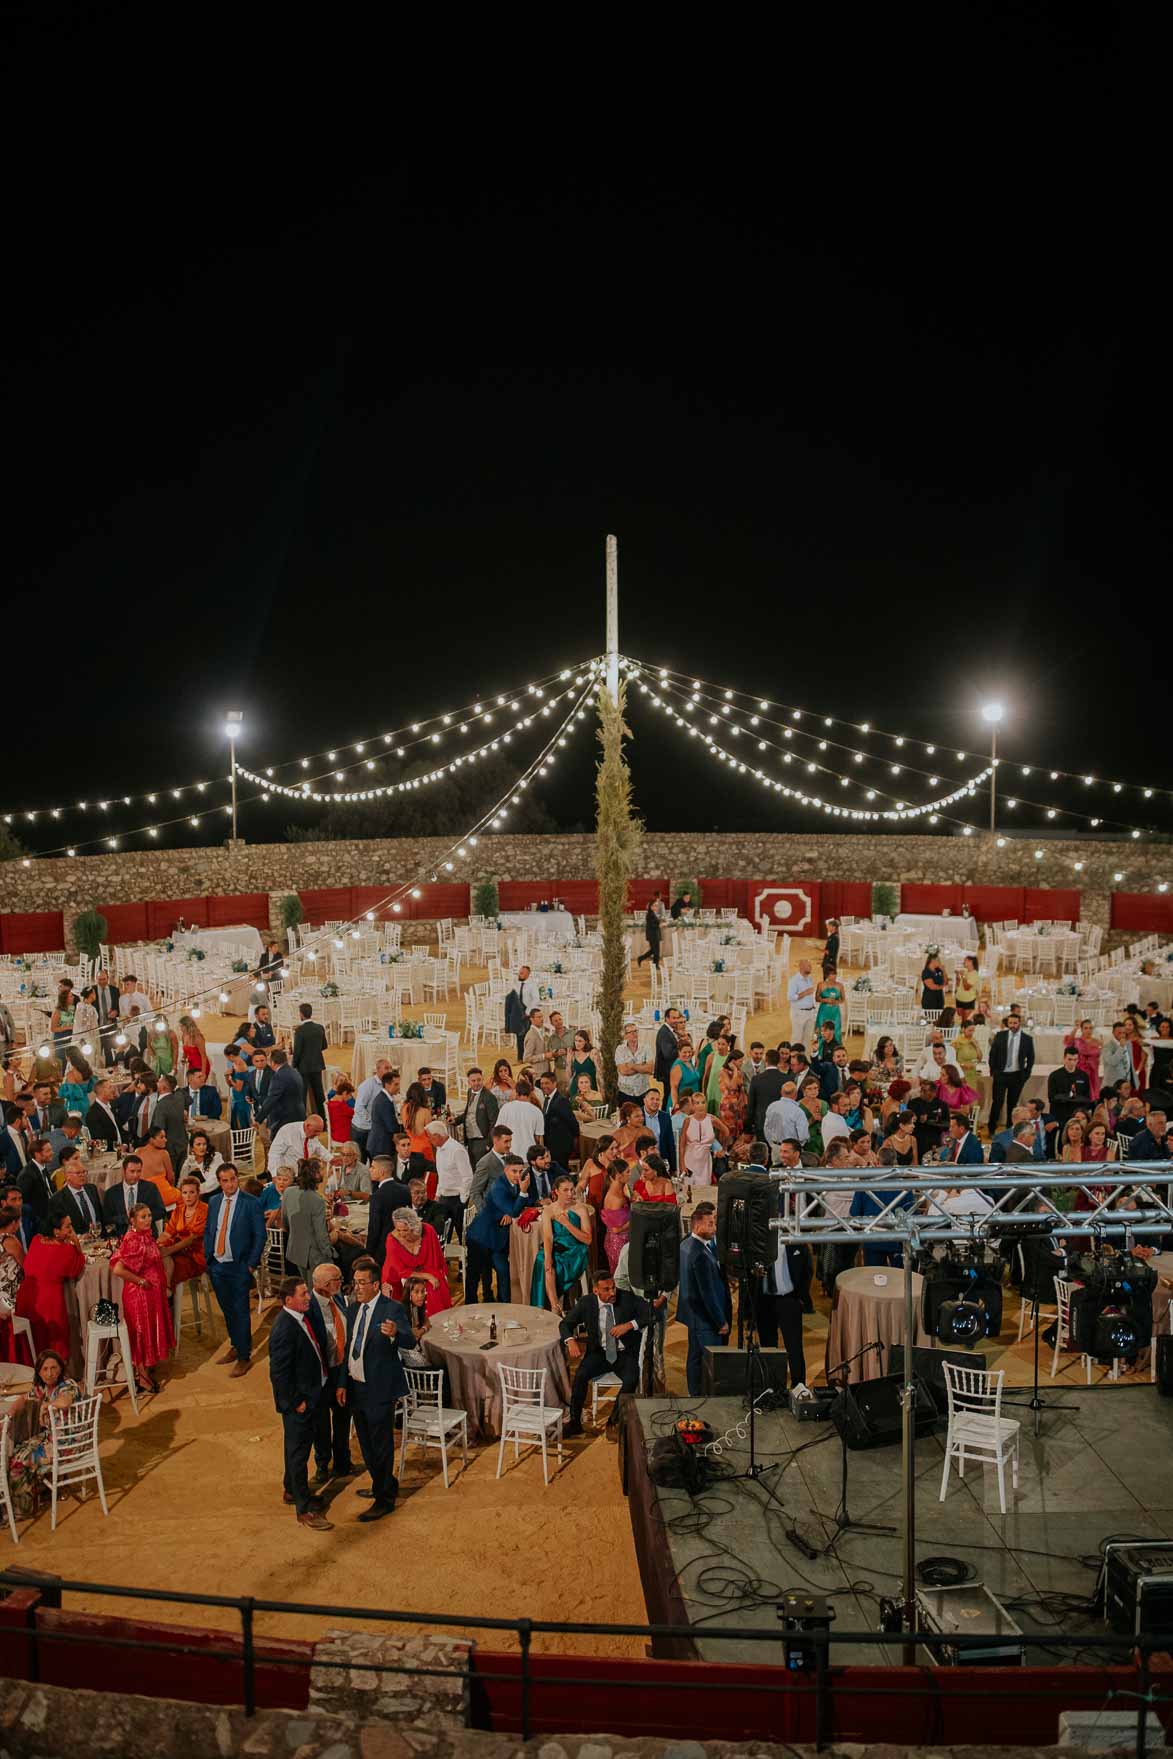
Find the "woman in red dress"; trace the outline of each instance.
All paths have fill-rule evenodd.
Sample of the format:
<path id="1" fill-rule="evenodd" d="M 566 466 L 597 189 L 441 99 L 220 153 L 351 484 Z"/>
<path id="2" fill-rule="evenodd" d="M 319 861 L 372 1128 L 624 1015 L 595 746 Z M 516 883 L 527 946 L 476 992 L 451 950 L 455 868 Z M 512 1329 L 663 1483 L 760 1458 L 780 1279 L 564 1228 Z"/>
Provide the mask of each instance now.
<path id="1" fill-rule="evenodd" d="M 204 1036 L 197 1021 L 189 1015 L 180 1016 L 180 1049 L 182 1058 L 184 1079 L 194 1071 L 202 1071 L 207 1079 L 211 1079 L 211 1067 Z"/>
<path id="2" fill-rule="evenodd" d="M 144 1204 L 137 1204 L 132 1211 L 129 1226 L 111 1259 L 111 1272 L 124 1281 L 123 1312 L 129 1334 L 133 1369 L 139 1390 L 158 1391 L 158 1384 L 151 1370 L 169 1355 L 174 1345 L 174 1334 L 162 1256 L 154 1232 L 152 1211 Z"/>
<path id="3" fill-rule="evenodd" d="M 658 1154 L 647 1155 L 644 1164 L 645 1170 L 634 1186 L 633 1195 L 635 1201 L 648 1203 L 653 1202 L 677 1204 L 678 1198 L 672 1179 L 668 1176 L 665 1163 Z"/>
<path id="4" fill-rule="evenodd" d="M 63 1285 L 81 1276 L 85 1269 L 85 1259 L 76 1239 L 71 1218 L 63 1214 L 45 1234 L 35 1235 L 24 1258 L 24 1276 L 17 1297 L 16 1310 L 18 1315 L 30 1319 L 36 1351 L 55 1350 L 68 1362 L 71 1354 L 70 1330 Z"/>
<path id="5" fill-rule="evenodd" d="M 392 1299 L 401 1300 L 405 1277 L 415 1274 L 424 1277 L 428 1284 L 427 1311 L 430 1318 L 452 1305 L 448 1284 L 447 1267 L 437 1234 L 429 1224 L 423 1223 L 413 1209 L 401 1208 L 393 1212 L 393 1229 L 387 1240 L 382 1276 L 383 1292 Z"/>

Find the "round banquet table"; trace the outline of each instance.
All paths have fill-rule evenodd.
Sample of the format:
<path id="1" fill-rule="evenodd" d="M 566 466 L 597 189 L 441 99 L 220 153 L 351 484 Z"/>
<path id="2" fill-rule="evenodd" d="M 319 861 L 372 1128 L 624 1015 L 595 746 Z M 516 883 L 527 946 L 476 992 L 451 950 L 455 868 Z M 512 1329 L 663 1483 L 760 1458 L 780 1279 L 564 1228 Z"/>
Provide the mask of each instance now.
<path id="1" fill-rule="evenodd" d="M 213 1151 L 218 1152 L 223 1160 L 231 1161 L 233 1157 L 231 1126 L 227 1120 L 207 1117 L 186 1120 L 189 1138 L 197 1129 L 207 1133 Z M 177 1176 L 179 1169 L 174 1169 Z"/>
<path id="2" fill-rule="evenodd" d="M 422 1347 L 432 1365 L 446 1370 L 453 1405 L 466 1410 L 470 1440 L 488 1440 L 499 1436 L 502 1405 L 498 1363 L 521 1368 L 547 1368 L 545 1399 L 547 1406 L 568 1405 L 572 1386 L 559 1334 L 559 1321 L 549 1312 L 520 1304 L 506 1304 L 454 1307 L 435 1319 L 422 1340 Z M 491 1315 L 497 1318 L 499 1343 L 489 1351 L 481 1348 L 488 1340 Z M 506 1334 L 505 1326 L 511 1322 L 520 1329 Z M 503 1342 L 507 1336 L 518 1341 Z"/>
<path id="3" fill-rule="evenodd" d="M 378 1057 L 385 1057 L 400 1071 L 402 1091 L 417 1078 L 420 1067 L 443 1068 L 445 1060 L 445 1043 L 443 1038 L 407 1039 L 400 1038 L 390 1039 L 385 1032 L 359 1034 L 354 1041 L 351 1076 L 356 1088 L 361 1081 L 373 1073 Z"/>
<path id="4" fill-rule="evenodd" d="M 34 1379 L 34 1369 L 30 1366 L 14 1362 L 0 1362 L 0 1411 L 7 1407 L 9 1400 L 20 1401 L 13 1412 L 10 1430 L 10 1438 L 13 1443 L 28 1439 L 32 1435 L 41 1409 L 26 1398 Z"/>
<path id="5" fill-rule="evenodd" d="M 1154 1338 L 1169 1330 L 1169 1313 L 1173 1290 L 1173 1252 L 1159 1252 L 1149 1261 L 1158 1274 L 1158 1282 L 1152 1295 L 1152 1330 Z"/>
<path id="6" fill-rule="evenodd" d="M 84 1248 L 87 1268 L 76 1281 L 63 1284 L 70 1331 L 69 1375 L 80 1383 L 85 1379 L 86 1327 L 93 1305 L 103 1297 L 114 1301 L 121 1315 L 124 1280 L 112 1276 L 109 1253 L 105 1251 L 92 1253 Z M 98 1379 L 125 1380 L 121 1357 L 121 1344 L 115 1340 L 101 1340 L 98 1356 Z"/>
<path id="7" fill-rule="evenodd" d="M 869 1343 L 880 1341 L 885 1347 L 882 1353 L 871 1351 L 850 1365 L 849 1377 L 852 1382 L 879 1377 L 887 1371 L 887 1346 L 905 1343 L 904 1270 L 864 1267 L 843 1271 L 836 1280 L 836 1302 L 831 1317 L 827 1348 L 827 1367 L 831 1369 Z M 913 1290 L 915 1309 L 914 1344 L 931 1346 L 932 1342 L 921 1321 L 922 1276 L 913 1273 Z M 886 1283 L 877 1286 L 876 1277 L 886 1277 Z"/>
<path id="8" fill-rule="evenodd" d="M 537 1254 L 542 1242 L 542 1224 L 540 1216 L 531 1223 L 528 1232 L 513 1224 L 510 1229 L 509 1246 L 510 1286 L 517 1305 L 528 1305 L 534 1266 Z M 595 1210 L 589 1204 L 584 1206 L 575 1205 L 575 1209 L 585 1227 L 591 1232 L 593 1238 L 595 1223 Z"/>

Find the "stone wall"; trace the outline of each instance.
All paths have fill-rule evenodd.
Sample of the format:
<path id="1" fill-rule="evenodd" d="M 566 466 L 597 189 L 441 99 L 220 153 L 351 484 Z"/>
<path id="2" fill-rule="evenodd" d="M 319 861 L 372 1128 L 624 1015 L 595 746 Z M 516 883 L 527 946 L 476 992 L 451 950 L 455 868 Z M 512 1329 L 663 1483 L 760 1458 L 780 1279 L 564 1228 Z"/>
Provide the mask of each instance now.
<path id="1" fill-rule="evenodd" d="M 1108 928 L 1112 889 L 1144 891 L 1173 876 L 1173 851 L 1163 844 L 1013 840 L 1000 850 L 989 836 L 769 834 L 651 833 L 644 835 L 639 873 L 666 879 L 686 875 L 766 880 L 877 881 L 1078 887 L 1083 895 L 1083 918 Z M 0 912 L 63 910 L 68 925 L 81 910 L 106 903 L 263 891 L 273 893 L 338 886 L 394 884 L 429 876 L 451 847 L 445 838 L 228 845 L 206 848 L 115 853 L 0 863 Z M 499 836 L 484 839 L 473 860 L 443 878 L 476 878 L 488 872 L 503 880 L 540 881 L 555 889 L 560 881 L 595 877 L 593 835 Z M 1044 860 L 1034 860 L 1035 847 L 1044 849 Z"/>

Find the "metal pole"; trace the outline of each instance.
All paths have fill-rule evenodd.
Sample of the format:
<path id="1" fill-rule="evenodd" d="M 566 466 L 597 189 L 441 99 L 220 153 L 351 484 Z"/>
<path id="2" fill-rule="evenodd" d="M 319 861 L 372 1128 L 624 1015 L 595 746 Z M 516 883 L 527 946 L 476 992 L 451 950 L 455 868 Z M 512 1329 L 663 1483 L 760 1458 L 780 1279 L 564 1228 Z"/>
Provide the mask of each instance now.
<path id="1" fill-rule="evenodd" d="M 996 780 L 997 758 L 997 726 L 995 722 L 991 727 L 991 764 L 990 787 L 990 833 L 994 836 L 996 828 Z"/>
<path id="2" fill-rule="evenodd" d="M 609 534 L 606 538 L 606 685 L 613 702 L 618 702 L 619 659 L 618 580 L 617 537 Z"/>
<path id="3" fill-rule="evenodd" d="M 902 1391 L 902 1467 L 904 1480 L 903 1561 L 904 1630 L 908 1633 L 916 1629 L 915 1546 L 915 1369 L 913 1351 L 915 1328 L 915 1307 L 913 1289 L 913 1255 L 911 1239 L 905 1239 L 903 1253 L 905 1289 L 904 1385 Z M 916 1645 L 906 1640 L 903 1646 L 903 1663 L 910 1666 L 916 1663 Z"/>
<path id="4" fill-rule="evenodd" d="M 235 738 L 230 740 L 231 775 L 231 832 L 233 843 L 237 838 L 237 768 L 235 750 Z"/>

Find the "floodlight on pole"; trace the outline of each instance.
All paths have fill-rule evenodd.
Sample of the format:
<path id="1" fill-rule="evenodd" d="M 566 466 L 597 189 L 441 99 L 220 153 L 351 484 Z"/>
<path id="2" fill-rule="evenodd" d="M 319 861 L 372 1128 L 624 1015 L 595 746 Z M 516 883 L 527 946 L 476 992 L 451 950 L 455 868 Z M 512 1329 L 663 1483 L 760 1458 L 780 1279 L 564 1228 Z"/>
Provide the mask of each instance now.
<path id="1" fill-rule="evenodd" d="M 224 733 L 230 744 L 231 771 L 231 835 L 234 844 L 237 838 L 237 776 L 236 741 L 242 731 L 243 716 L 241 711 L 227 711 Z"/>
<path id="2" fill-rule="evenodd" d="M 990 833 L 994 836 L 996 829 L 997 730 L 1004 717 L 1005 712 L 1004 705 L 993 700 L 982 705 L 981 712 L 982 719 L 989 725 L 991 738 L 990 779 Z"/>

